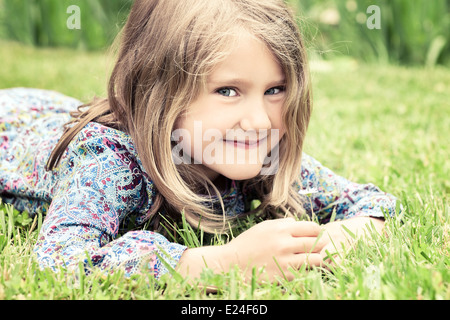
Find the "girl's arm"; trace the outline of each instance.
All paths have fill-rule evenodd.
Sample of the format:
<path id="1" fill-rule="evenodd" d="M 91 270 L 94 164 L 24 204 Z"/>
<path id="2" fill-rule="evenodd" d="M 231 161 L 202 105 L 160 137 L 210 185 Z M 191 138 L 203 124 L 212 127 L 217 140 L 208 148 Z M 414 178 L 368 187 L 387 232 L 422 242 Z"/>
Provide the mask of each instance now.
<path id="1" fill-rule="evenodd" d="M 150 180 L 143 179 L 143 174 L 123 140 L 117 138 L 115 133 L 104 127 L 92 124 L 87 129 L 82 131 L 75 142 L 70 145 L 68 155 L 62 162 L 59 168 L 60 181 L 56 188 L 53 199 L 35 247 L 37 258 L 41 266 L 57 269 L 61 266 L 73 270 L 79 270 L 80 262 L 87 272 L 93 267 L 109 272 L 122 268 L 127 276 L 141 271 L 152 272 L 159 277 L 168 270 L 167 266 L 175 267 L 186 247 L 170 242 L 161 235 L 147 231 L 131 231 L 119 238 L 119 231 L 125 222 L 134 217 L 138 222 L 145 222 L 146 215 L 152 204 L 155 191 Z"/>
<path id="2" fill-rule="evenodd" d="M 361 217 L 384 218 L 386 212 L 388 216 L 396 216 L 397 199 L 393 196 L 380 190 L 379 188 L 372 184 L 360 184 L 352 182 L 336 174 L 308 155 L 304 154 L 302 162 L 302 174 L 301 172 L 302 185 L 299 192 L 305 194 L 305 208 L 308 214 L 317 217 L 320 223 L 324 224 L 332 220 L 339 220 L 348 219 L 354 217 Z"/>
<path id="3" fill-rule="evenodd" d="M 385 222 L 385 217 L 394 217 L 397 213 L 397 199 L 393 196 L 382 191 L 372 184 L 357 184 L 337 175 L 308 155 L 304 154 L 302 164 L 302 187 L 300 193 L 307 194 L 305 207 L 310 215 L 316 216 L 323 225 L 324 231 L 322 238 L 324 245 L 321 251 L 322 257 L 326 258 L 328 253 L 333 254 L 351 246 L 354 240 L 366 235 L 369 229 L 382 234 Z M 339 256 L 334 254 L 334 262 L 339 262 Z M 403 208 L 399 204 L 400 211 Z"/>

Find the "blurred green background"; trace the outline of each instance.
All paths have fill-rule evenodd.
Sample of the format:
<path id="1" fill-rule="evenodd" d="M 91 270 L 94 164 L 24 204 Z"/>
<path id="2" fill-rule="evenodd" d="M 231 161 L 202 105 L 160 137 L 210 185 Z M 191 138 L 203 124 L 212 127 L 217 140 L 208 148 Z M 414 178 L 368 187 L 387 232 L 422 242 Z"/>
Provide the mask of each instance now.
<path id="1" fill-rule="evenodd" d="M 132 0 L 0 0 L 0 38 L 18 41 L 27 44 L 41 47 L 45 46 L 56 47 L 62 46 L 84 50 L 96 50 L 103 49 L 109 46 L 124 23 L 131 7 Z M 77 5 L 80 9 L 81 29 L 68 29 L 67 22 L 74 12 L 67 12 L 71 5 Z"/>
<path id="2" fill-rule="evenodd" d="M 437 64 L 450 65 L 450 0 L 286 0 L 296 9 L 310 50 L 310 54 L 321 58 L 328 59 L 338 56 L 349 56 L 365 62 L 380 62 L 397 64 L 433 66 Z M 61 46 L 86 50 L 100 50 L 108 47 L 124 23 L 133 0 L 0 0 L 0 39 L 14 40 L 34 46 Z M 77 5 L 81 12 L 81 29 L 68 29 L 66 23 L 71 14 L 67 13 L 67 8 L 72 5 Z M 365 23 L 372 13 L 367 13 L 367 8 L 375 3 L 380 9 L 381 29 L 369 29 Z"/>
<path id="3" fill-rule="evenodd" d="M 396 64 L 433 66 L 437 64 L 450 65 L 450 0 L 314 0 L 289 0 L 301 15 L 305 17 L 304 27 L 307 31 L 306 33 L 314 52 L 326 58 L 347 55 L 366 62 L 387 62 Z M 366 10 L 372 5 L 377 5 L 380 10 L 380 29 L 368 29 L 367 20 L 374 13 Z"/>

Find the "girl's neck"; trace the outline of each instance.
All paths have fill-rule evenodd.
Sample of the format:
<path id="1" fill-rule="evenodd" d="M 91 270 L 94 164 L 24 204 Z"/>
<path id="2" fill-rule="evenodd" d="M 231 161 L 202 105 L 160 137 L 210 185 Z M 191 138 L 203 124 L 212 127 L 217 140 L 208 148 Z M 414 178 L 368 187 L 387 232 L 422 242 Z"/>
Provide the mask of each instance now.
<path id="1" fill-rule="evenodd" d="M 221 192 L 223 192 L 227 190 L 229 185 L 229 179 L 222 175 L 219 175 L 213 182 L 217 189 Z"/>
<path id="2" fill-rule="evenodd" d="M 228 191 L 230 189 L 231 185 L 231 180 L 222 175 L 219 175 L 213 182 L 216 188 L 217 188 L 221 195 L 222 195 Z M 200 188 L 202 189 L 198 191 L 200 195 L 205 195 L 214 194 L 216 193 L 211 190 L 211 188 L 209 192 L 203 188 Z"/>

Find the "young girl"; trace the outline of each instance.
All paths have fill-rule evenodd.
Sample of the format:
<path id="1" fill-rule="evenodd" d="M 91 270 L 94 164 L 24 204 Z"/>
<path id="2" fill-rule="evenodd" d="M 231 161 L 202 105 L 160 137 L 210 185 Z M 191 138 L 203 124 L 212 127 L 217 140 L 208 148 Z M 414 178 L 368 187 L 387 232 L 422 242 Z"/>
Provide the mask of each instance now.
<path id="1" fill-rule="evenodd" d="M 88 273 L 94 267 L 111 273 L 120 268 L 128 275 L 150 271 L 157 278 L 168 272 L 170 266 L 182 274 L 197 278 L 206 265 L 218 273 L 237 265 L 245 272 L 261 267 L 267 280 L 282 275 L 290 279 L 294 276 L 288 271 L 303 266 L 322 266 L 327 254 L 349 244 L 342 226 L 359 235 L 371 223 L 380 233 L 384 223 L 383 209 L 390 215 L 395 215 L 396 199 L 371 184 L 359 185 L 338 176 L 301 151 L 311 112 L 311 97 L 306 54 L 296 21 L 282 0 L 136 0 L 122 34 L 118 59 L 110 79 L 107 98 L 95 100 L 83 106 L 76 100 L 51 91 L 18 88 L 0 91 L 0 190 L 3 201 L 33 214 L 41 210 L 47 214 L 34 250 L 41 267 L 78 269 L 81 262 Z M 181 221 L 182 213 L 191 225 L 210 233 L 224 233 L 240 219 L 257 214 L 266 220 L 248 229 L 225 245 L 188 248 L 170 240 L 171 226 Z M 262 202 L 258 208 L 250 210 L 252 199 Z M 329 222 L 334 213 L 337 221 Z"/>

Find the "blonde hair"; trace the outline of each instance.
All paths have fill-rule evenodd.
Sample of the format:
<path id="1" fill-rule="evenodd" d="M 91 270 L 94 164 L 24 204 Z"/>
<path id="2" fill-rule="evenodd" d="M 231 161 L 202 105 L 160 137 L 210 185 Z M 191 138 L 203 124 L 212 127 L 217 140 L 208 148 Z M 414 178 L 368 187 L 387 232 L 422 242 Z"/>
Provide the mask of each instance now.
<path id="1" fill-rule="evenodd" d="M 110 77 L 107 99 L 99 99 L 79 108 L 48 161 L 48 169 L 55 168 L 71 140 L 91 120 L 128 133 L 134 142 L 143 166 L 156 187 L 157 195 L 150 215 L 158 221 L 157 211 L 163 209 L 173 219 L 178 221 L 183 211 L 187 221 L 196 228 L 199 224 L 207 232 L 224 232 L 234 218 L 226 217 L 219 191 L 209 179 L 194 165 L 175 165 L 172 156 L 171 134 L 177 120 L 197 97 L 205 83 L 207 75 L 230 51 L 239 33 L 247 32 L 262 41 L 278 60 L 286 78 L 286 99 L 282 117 L 287 132 L 279 144 L 280 159 L 278 172 L 271 176 L 258 176 L 243 183 L 247 189 L 252 191 L 262 203 L 257 209 L 267 218 L 289 215 L 300 215 L 304 213 L 303 205 L 295 187 L 300 181 L 302 148 L 311 113 L 311 93 L 306 53 L 300 31 L 292 13 L 281 0 L 136 0 L 120 37 L 121 41 L 117 61 Z M 208 204 L 208 198 L 198 194 L 198 190 L 213 190 L 221 201 L 223 215 L 216 214 Z M 244 214 L 253 214 L 255 210 Z"/>

